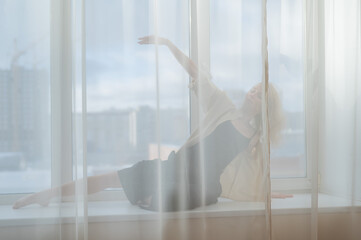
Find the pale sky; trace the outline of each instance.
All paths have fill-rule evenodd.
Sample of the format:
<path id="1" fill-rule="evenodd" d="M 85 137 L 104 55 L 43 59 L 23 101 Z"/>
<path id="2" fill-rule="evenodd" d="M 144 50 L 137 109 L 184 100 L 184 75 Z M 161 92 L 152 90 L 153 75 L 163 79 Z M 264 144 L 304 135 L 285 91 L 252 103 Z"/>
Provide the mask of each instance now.
<path id="1" fill-rule="evenodd" d="M 100 111 L 112 108 L 128 108 L 143 105 L 155 106 L 156 101 L 155 66 L 155 51 L 153 46 L 137 46 L 137 38 L 149 34 L 154 34 L 154 12 L 153 5 L 144 0 L 131 1 L 113 0 L 102 1 L 88 0 L 86 4 L 87 77 L 88 111 Z M 227 91 L 237 89 L 247 90 L 260 80 L 260 29 L 260 1 L 248 0 L 229 0 L 227 1 L 211 1 L 211 72 L 217 86 Z M 270 79 L 280 90 L 285 109 L 289 111 L 303 111 L 302 46 L 302 16 L 301 1 L 285 0 L 268 1 L 268 28 L 270 71 Z M 10 69 L 11 62 L 16 52 L 14 40 L 17 44 L 17 51 L 26 50 L 16 63 L 26 68 L 49 69 L 50 43 L 50 17 L 48 0 L 0 0 L 0 30 L 3 34 L 0 43 L 0 69 Z M 188 106 L 188 76 L 165 48 L 161 47 L 159 51 L 159 76 L 161 108 L 181 108 Z M 187 1 L 171 0 L 158 0 L 158 31 L 160 35 L 168 38 L 188 55 L 189 49 L 189 24 Z"/>

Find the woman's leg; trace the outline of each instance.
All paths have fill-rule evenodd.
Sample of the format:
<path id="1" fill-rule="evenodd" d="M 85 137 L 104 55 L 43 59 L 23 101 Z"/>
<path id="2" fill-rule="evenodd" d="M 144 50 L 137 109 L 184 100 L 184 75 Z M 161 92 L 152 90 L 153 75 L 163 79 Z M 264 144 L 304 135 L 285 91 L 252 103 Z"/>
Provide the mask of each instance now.
<path id="1" fill-rule="evenodd" d="M 57 197 L 73 196 L 75 193 L 75 187 L 76 181 L 72 181 L 72 182 L 65 184 L 60 187 L 52 188 L 54 189 L 49 189 L 36 193 L 30 195 L 20 199 L 14 203 L 13 208 L 17 209 L 28 205 L 37 203 L 43 206 L 47 206 L 49 202 L 52 198 Z M 117 171 L 111 172 L 106 174 L 88 177 L 87 180 L 87 184 L 88 194 L 92 194 L 103 190 L 107 188 L 111 188 L 112 187 L 117 188 L 121 187 L 121 186 Z"/>

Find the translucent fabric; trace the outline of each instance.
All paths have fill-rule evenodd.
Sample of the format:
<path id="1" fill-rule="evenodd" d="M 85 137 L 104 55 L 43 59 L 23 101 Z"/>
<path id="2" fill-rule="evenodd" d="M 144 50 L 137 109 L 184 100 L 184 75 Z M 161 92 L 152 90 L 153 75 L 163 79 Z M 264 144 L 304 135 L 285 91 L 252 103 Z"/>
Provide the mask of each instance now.
<path id="1" fill-rule="evenodd" d="M 294 239 L 356 239 L 360 237 L 361 177 L 361 85 L 360 1 L 356 0 L 311 1 L 275 0 L 185 0 L 116 0 L 98 1 L 94 0 L 12 1 L 0 0 L 0 30 L 5 33 L 0 42 L 0 105 L 0 239 Z"/>
<path id="2" fill-rule="evenodd" d="M 322 95 L 320 117 L 322 121 L 320 128 L 320 150 L 321 156 L 318 162 L 318 170 L 320 175 L 319 192 L 328 194 L 346 199 L 347 203 L 347 210 L 343 212 L 346 225 L 345 238 L 352 239 L 358 239 L 360 235 L 359 225 L 360 221 L 360 216 L 357 210 L 360 205 L 360 186 L 361 182 L 360 173 L 361 166 L 360 143 L 361 90 L 360 86 L 361 76 L 361 47 L 360 36 L 361 8 L 360 1 L 351 1 L 324 1 L 324 49 L 317 50 L 324 55 L 324 59 L 320 59 L 319 66 L 324 69 L 324 84 L 318 87 Z M 329 231 L 330 236 L 335 231 Z M 325 217 L 319 214 L 319 218 Z"/>

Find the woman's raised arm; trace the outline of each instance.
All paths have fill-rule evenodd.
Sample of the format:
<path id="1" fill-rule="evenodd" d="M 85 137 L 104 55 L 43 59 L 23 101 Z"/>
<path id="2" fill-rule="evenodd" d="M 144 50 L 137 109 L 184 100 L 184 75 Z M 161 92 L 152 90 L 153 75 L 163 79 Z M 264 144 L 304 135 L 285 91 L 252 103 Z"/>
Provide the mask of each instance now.
<path id="1" fill-rule="evenodd" d="M 165 38 L 152 36 L 147 36 L 139 38 L 139 44 L 157 44 L 167 46 L 177 60 L 179 62 L 192 78 L 198 78 L 198 68 L 196 64 L 187 56 L 180 50 L 169 40 Z"/>
<path id="2" fill-rule="evenodd" d="M 188 73 L 191 76 L 192 80 L 189 87 L 197 97 L 202 110 L 206 113 L 212 108 L 214 109 L 218 106 L 221 106 L 220 101 L 226 101 L 228 105 L 233 105 L 231 101 L 211 80 L 211 75 L 206 71 L 202 69 L 181 51 L 170 41 L 164 38 L 152 36 L 147 36 L 145 37 L 139 38 L 139 44 L 155 44 L 167 46 L 177 60 L 183 67 Z M 221 107 L 220 112 L 224 111 L 223 107 Z"/>

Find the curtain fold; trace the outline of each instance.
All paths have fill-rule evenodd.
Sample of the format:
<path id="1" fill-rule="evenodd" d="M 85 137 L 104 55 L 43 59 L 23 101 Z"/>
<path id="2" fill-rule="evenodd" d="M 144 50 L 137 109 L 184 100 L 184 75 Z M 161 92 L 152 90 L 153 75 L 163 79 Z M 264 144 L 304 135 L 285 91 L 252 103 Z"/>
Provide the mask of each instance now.
<path id="1" fill-rule="evenodd" d="M 325 18 L 325 79 L 324 96 L 325 100 L 324 109 L 324 158 L 320 166 L 322 179 L 320 191 L 347 199 L 349 209 L 346 220 L 350 225 L 347 236 L 351 239 L 357 239 L 359 235 L 359 231 L 355 226 L 357 219 L 357 215 L 355 206 L 360 199 L 360 193 L 357 187 L 360 183 L 359 166 L 361 160 L 358 151 L 360 144 L 359 118 L 360 114 L 359 104 L 360 102 L 360 39 L 360 1 L 331 1 L 324 4 Z M 337 166 L 331 170 L 330 166 Z"/>
<path id="2" fill-rule="evenodd" d="M 272 229 L 271 196 L 271 192 L 270 153 L 270 132 L 269 111 L 272 111 L 269 106 L 269 76 L 268 49 L 267 26 L 267 0 L 263 0 L 262 3 L 262 15 L 261 15 L 263 19 L 262 24 L 262 84 L 262 131 L 261 136 L 263 148 L 263 171 L 265 204 L 266 204 L 265 209 L 267 239 L 272 239 Z"/>
<path id="3" fill-rule="evenodd" d="M 85 35 L 85 1 L 73 1 L 71 6 L 72 12 L 72 27 L 71 31 L 72 37 L 72 95 L 73 102 L 72 109 L 72 130 L 73 136 L 72 140 L 73 148 L 73 180 L 76 181 L 75 190 L 74 206 L 75 208 L 75 228 L 74 239 L 81 239 L 88 240 L 88 182 L 83 180 L 87 178 L 88 174 L 87 157 L 87 116 L 86 81 L 86 64 L 85 60 L 86 56 Z"/>
<path id="4" fill-rule="evenodd" d="M 318 209 L 319 177 L 319 163 L 322 158 L 322 151 L 323 143 L 322 132 L 324 131 L 322 121 L 324 89 L 325 79 L 324 58 L 324 46 L 325 40 L 323 24 L 324 26 L 324 12 L 323 1 L 306 1 L 305 4 L 305 60 L 305 79 L 306 101 L 305 105 L 306 109 L 306 140 L 307 158 L 312 169 L 310 178 L 311 184 L 311 199 L 309 204 L 311 209 L 310 224 L 310 239 L 318 239 Z"/>
<path id="5" fill-rule="evenodd" d="M 359 184 L 359 176 L 358 172 L 360 159 L 356 152 L 359 147 L 359 123 L 357 119 L 360 113 L 358 107 L 359 98 L 360 66 L 360 5 L 359 1 L 306 1 L 306 57 L 305 61 L 306 73 L 306 105 L 308 115 L 306 119 L 307 133 L 307 150 L 312 166 L 312 186 L 311 191 L 312 195 L 311 206 L 311 239 L 319 239 L 336 233 L 331 230 L 325 235 L 322 222 L 324 220 L 321 209 L 324 202 L 321 194 L 326 194 L 343 198 L 348 210 L 344 212 L 347 223 L 350 227 L 345 230 L 342 237 L 349 239 L 357 239 L 359 234 L 354 227 L 358 222 L 354 206 L 358 198 L 358 190 L 353 187 Z"/>

